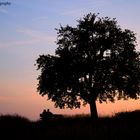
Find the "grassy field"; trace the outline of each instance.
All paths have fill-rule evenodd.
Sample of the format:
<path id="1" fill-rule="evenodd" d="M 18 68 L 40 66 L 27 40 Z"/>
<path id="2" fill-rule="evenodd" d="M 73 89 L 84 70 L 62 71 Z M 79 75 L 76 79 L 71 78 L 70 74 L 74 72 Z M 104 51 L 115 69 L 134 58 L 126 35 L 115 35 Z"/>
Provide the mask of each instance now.
<path id="1" fill-rule="evenodd" d="M 105 117 L 99 118 L 99 120 L 95 122 L 91 122 L 90 118 L 87 116 L 71 116 L 52 120 L 48 122 L 44 123 L 40 121 L 36 121 L 36 122 L 31 121 L 26 118 L 16 115 L 1 115 L 0 118 L 0 136 L 2 140 L 8 139 L 17 140 L 15 139 L 22 140 L 49 140 L 53 139 L 64 140 L 79 140 L 83 139 L 88 140 L 101 140 L 99 139 L 108 140 L 129 140 L 127 139 L 134 140 L 139 140 L 140 138 L 140 111 L 136 110 L 138 111 L 129 112 L 125 112 L 119 113 L 112 117 Z"/>

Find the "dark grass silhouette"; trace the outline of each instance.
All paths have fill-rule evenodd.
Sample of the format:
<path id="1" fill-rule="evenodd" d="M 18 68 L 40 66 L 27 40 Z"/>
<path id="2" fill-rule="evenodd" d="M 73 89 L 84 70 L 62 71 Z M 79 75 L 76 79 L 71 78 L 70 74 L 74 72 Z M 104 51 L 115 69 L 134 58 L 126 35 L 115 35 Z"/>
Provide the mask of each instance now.
<path id="1" fill-rule="evenodd" d="M 101 140 L 99 139 L 108 140 L 120 140 L 129 139 L 136 140 L 140 139 L 140 110 L 135 110 L 137 111 L 127 112 L 117 113 L 115 116 L 111 117 L 100 117 L 97 121 L 93 123 L 88 115 L 65 116 L 62 118 L 50 120 L 49 122 L 45 123 L 39 120 L 34 122 L 23 117 L 16 115 L 4 115 L 0 116 L 0 139 L 8 139 L 31 140 L 29 139 L 38 140 L 44 139 L 46 140 L 51 139 L 70 140 L 68 139 L 77 140 L 81 139 L 92 140 Z"/>

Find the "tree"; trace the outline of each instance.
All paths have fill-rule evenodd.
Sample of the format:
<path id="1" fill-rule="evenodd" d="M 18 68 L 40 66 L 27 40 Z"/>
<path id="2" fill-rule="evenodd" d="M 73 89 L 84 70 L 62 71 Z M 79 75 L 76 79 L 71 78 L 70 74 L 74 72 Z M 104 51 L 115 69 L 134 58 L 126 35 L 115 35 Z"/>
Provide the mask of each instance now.
<path id="1" fill-rule="evenodd" d="M 140 93 L 140 64 L 139 53 L 136 49 L 137 44 L 135 34 L 131 31 L 127 29 L 123 30 L 121 28 L 118 24 L 115 18 L 104 17 L 100 18 L 99 16 L 95 14 L 89 13 L 81 19 L 77 21 L 78 23 L 77 27 L 72 27 L 68 25 L 64 27 L 60 25 L 60 29 L 56 29 L 57 31 L 57 42 L 58 47 L 55 52 L 55 55 L 40 55 L 36 62 L 38 67 L 42 71 L 38 78 L 39 81 L 38 86 L 38 90 L 41 95 L 48 95 L 48 99 L 54 101 L 56 107 L 65 108 L 80 108 L 81 103 L 90 105 L 91 118 L 95 119 L 99 118 L 98 117 L 96 105 L 96 100 L 100 101 L 100 103 L 108 101 L 114 102 L 116 98 L 117 99 L 126 99 L 130 98 L 137 99 Z"/>

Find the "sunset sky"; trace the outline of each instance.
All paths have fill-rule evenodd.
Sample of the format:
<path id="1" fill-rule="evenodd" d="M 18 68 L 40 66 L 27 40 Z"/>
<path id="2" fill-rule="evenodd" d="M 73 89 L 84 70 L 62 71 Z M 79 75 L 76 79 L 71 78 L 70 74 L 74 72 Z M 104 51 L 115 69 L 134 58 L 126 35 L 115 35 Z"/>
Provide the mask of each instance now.
<path id="1" fill-rule="evenodd" d="M 44 54 L 54 54 L 55 50 L 57 47 L 55 43 L 57 35 L 55 29 L 60 27 L 60 23 L 63 27 L 67 24 L 74 26 L 78 23 L 75 21 L 82 17 L 86 14 L 90 12 L 96 13 L 100 13 L 99 16 L 106 16 L 117 19 L 118 23 L 123 29 L 127 28 L 135 32 L 136 34 L 138 45 L 136 50 L 140 50 L 140 0 L 9 0 L 10 5 L 0 5 L 0 114 L 18 114 L 29 118 L 34 120 L 39 118 L 39 113 L 41 113 L 44 108 L 49 108 L 54 113 L 70 114 L 85 113 L 89 113 L 89 107 L 73 110 L 68 109 L 62 110 L 54 108 L 54 104 L 46 100 L 46 98 L 39 95 L 36 89 L 37 87 L 37 78 L 39 73 L 34 65 L 39 55 Z M 114 113 L 123 110 L 127 110 L 140 109 L 140 100 L 136 101 L 132 100 L 130 101 L 121 101 L 114 104 L 110 103 L 107 104 L 105 103 L 97 106 L 100 115 L 106 115 Z M 0 0 L 0 2 L 8 2 L 5 0 Z"/>

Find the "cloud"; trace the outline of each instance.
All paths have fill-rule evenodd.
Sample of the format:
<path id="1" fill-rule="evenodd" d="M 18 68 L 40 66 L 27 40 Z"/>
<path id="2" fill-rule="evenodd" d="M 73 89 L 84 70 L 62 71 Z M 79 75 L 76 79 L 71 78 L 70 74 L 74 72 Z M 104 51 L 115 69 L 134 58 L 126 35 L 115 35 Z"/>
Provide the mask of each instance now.
<path id="1" fill-rule="evenodd" d="M 110 5 L 111 7 L 112 1 L 113 0 L 83 0 L 82 2 L 86 4 L 82 6 L 77 9 L 78 8 L 72 8 L 68 10 L 69 9 L 64 9 L 64 11 L 60 13 L 62 14 L 60 15 L 69 16 L 76 17 L 80 17 L 90 12 L 95 12 L 95 14 L 97 10 L 98 11 L 97 13 L 100 11 L 101 7 L 105 7 L 106 5 Z"/>
<path id="2" fill-rule="evenodd" d="M 0 13 L 7 14 L 8 14 L 8 11 L 6 9 L 0 8 Z"/>
<path id="3" fill-rule="evenodd" d="M 22 33 L 27 36 L 33 39 L 36 39 L 38 41 L 43 41 L 43 40 L 48 42 L 49 43 L 53 43 L 55 41 L 55 37 L 52 35 L 48 35 L 48 33 L 47 32 L 43 32 L 36 30 L 34 30 L 26 28 L 26 30 L 24 27 L 23 29 L 19 29 L 18 32 L 21 33 Z"/>
<path id="4" fill-rule="evenodd" d="M 33 39 L 31 40 L 16 40 L 8 42 L 2 43 L 0 43 L 0 48 L 12 47 L 15 46 L 13 47 L 18 46 L 31 45 L 35 44 L 39 42 L 38 40 Z"/>
<path id="5" fill-rule="evenodd" d="M 43 21 L 41 20 L 45 21 L 43 20 L 48 20 L 48 17 L 46 16 L 40 16 L 42 17 L 38 17 L 31 20 L 34 21 Z"/>
<path id="6" fill-rule="evenodd" d="M 48 45 L 54 44 L 56 37 L 53 35 L 48 35 L 48 33 L 46 32 L 42 32 L 37 30 L 27 29 L 22 29 L 18 30 L 18 32 L 23 34 L 30 38 L 32 40 L 27 40 L 27 42 L 31 44 L 31 43 L 35 44 L 33 43 L 41 43 L 50 44 Z"/>
<path id="7" fill-rule="evenodd" d="M 41 44 L 46 45 L 44 44 L 49 45 L 53 45 L 56 39 L 57 38 L 53 35 L 49 35 L 47 32 L 43 32 L 36 30 L 34 30 L 26 28 L 21 28 L 23 29 L 18 29 L 17 32 L 19 34 L 16 34 L 20 36 L 23 38 L 19 40 L 15 40 L 8 42 L 9 41 L 2 43 L 0 43 L 0 48 L 5 47 L 19 46 L 32 45 L 39 45 Z"/>
<path id="8" fill-rule="evenodd" d="M 72 10 L 66 11 L 62 13 L 61 14 L 61 15 L 70 16 L 81 16 L 82 14 L 85 10 L 83 9 L 75 9 L 77 10 Z"/>

